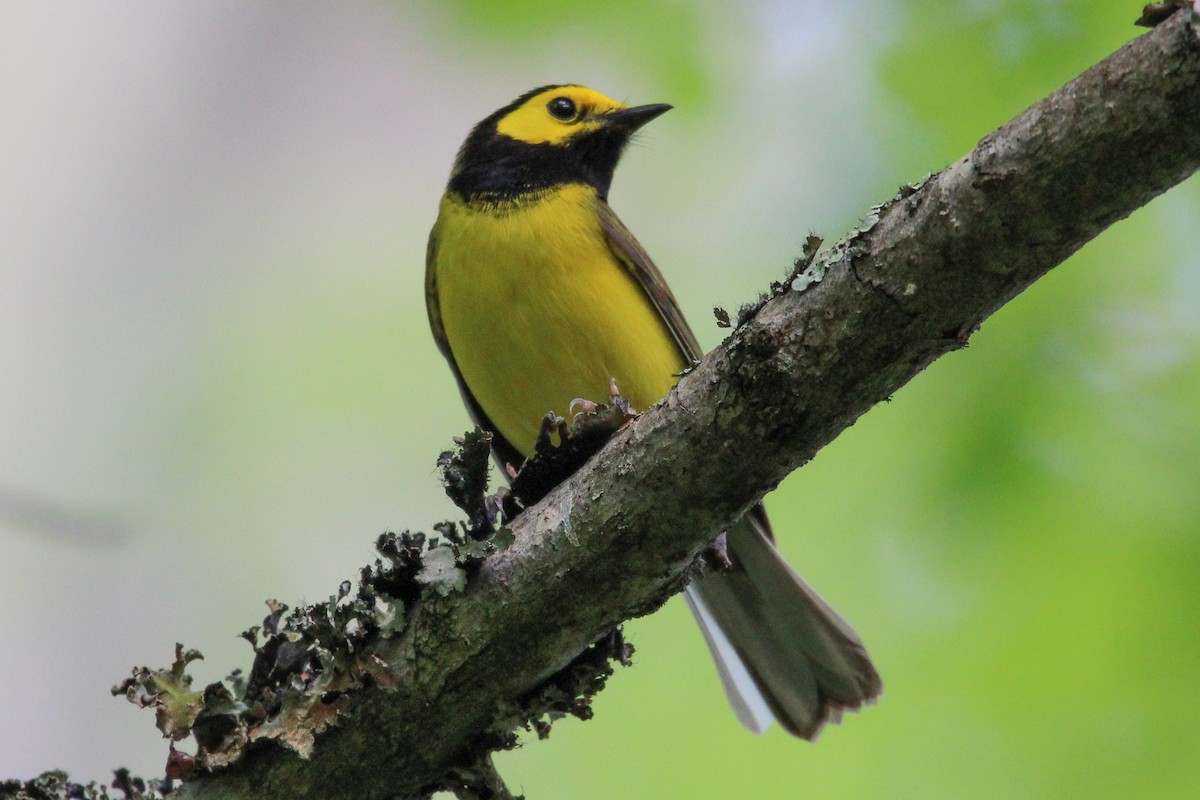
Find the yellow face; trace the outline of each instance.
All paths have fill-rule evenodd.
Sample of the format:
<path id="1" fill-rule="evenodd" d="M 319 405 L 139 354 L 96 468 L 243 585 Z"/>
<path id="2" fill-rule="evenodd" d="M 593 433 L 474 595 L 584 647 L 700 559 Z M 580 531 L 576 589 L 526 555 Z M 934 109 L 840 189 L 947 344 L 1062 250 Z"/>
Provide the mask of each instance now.
<path id="1" fill-rule="evenodd" d="M 629 107 L 586 87 L 570 85 L 549 89 L 530 98 L 522 105 L 501 119 L 497 125 L 497 133 L 531 144 L 562 144 L 579 135 L 600 128 L 599 116 Z"/>

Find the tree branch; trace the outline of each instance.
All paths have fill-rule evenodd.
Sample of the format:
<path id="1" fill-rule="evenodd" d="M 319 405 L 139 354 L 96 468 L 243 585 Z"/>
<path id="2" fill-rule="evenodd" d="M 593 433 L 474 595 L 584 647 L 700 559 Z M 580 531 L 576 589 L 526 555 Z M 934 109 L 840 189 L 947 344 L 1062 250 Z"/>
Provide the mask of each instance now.
<path id="1" fill-rule="evenodd" d="M 250 749 L 240 763 L 183 784 L 178 797 L 381 798 L 419 794 L 438 784 L 488 737 L 500 734 L 507 709 L 620 621 L 652 611 L 682 586 L 695 557 L 715 535 L 875 404 L 888 397 L 936 358 L 963 345 L 985 318 L 1110 225 L 1193 173 L 1200 165 L 1200 40 L 1180 12 L 983 139 L 971 154 L 872 212 L 864 225 L 819 257 L 794 284 L 783 288 L 679 384 L 666 401 L 629 425 L 594 459 L 513 524 L 514 545 L 489 557 L 461 592 L 422 597 L 401 635 L 379 641 L 373 653 L 386 664 L 394 687 L 356 690 L 345 698 L 336 725 L 318 736 L 309 762 L 278 746 Z"/>

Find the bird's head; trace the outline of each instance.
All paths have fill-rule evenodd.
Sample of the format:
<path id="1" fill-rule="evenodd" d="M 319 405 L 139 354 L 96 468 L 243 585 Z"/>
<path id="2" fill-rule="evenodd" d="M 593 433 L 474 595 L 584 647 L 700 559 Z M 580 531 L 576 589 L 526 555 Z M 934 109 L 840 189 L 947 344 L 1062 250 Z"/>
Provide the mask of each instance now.
<path id="1" fill-rule="evenodd" d="M 594 186 L 601 197 L 606 196 L 617 163 L 626 144 L 638 129 L 671 108 L 670 104 L 657 104 L 632 107 L 580 85 L 555 85 L 532 90 L 487 117 L 476 126 L 460 150 L 451 179 L 451 188 L 471 192 L 510 194 L 533 191 L 562 183 L 585 183 Z"/>

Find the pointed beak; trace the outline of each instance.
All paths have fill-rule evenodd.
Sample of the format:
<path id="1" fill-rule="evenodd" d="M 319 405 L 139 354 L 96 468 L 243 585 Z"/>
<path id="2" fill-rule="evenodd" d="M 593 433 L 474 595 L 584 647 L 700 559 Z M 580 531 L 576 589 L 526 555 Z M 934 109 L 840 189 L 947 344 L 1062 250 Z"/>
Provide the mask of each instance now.
<path id="1" fill-rule="evenodd" d="M 607 113 L 601 117 L 606 127 L 612 127 L 631 133 L 672 108 L 670 104 L 652 104 L 623 109 Z"/>

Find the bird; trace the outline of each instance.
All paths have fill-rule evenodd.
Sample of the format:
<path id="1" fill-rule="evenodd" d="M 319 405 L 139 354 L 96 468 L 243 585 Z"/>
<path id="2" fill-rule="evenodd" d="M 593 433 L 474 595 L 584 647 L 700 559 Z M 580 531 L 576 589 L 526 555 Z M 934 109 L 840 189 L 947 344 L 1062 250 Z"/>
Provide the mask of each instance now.
<path id="1" fill-rule="evenodd" d="M 458 151 L 428 242 L 425 281 L 427 311 L 435 342 L 447 360 L 471 417 L 492 434 L 493 454 L 501 465 L 518 465 L 533 454 L 542 420 L 550 410 L 566 419 L 573 399 L 606 397 L 613 382 L 633 408 L 646 408 L 665 397 L 681 374 L 703 355 L 699 344 L 657 266 L 607 203 L 616 164 L 636 131 L 672 108 L 666 104 L 630 106 L 577 83 L 533 88 L 476 124 Z M 760 734 L 776 721 L 792 735 L 814 740 L 824 724 L 877 698 L 882 682 L 857 633 L 780 557 L 764 507 L 760 503 L 725 533 L 726 569 L 706 569 L 686 587 L 685 596 L 712 654 L 722 684 L 740 723 Z"/>

